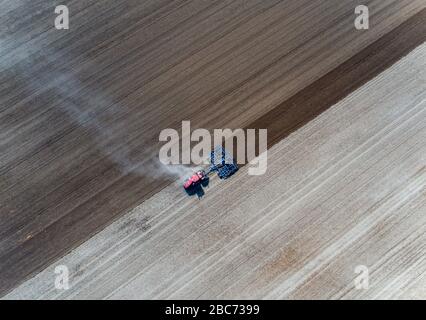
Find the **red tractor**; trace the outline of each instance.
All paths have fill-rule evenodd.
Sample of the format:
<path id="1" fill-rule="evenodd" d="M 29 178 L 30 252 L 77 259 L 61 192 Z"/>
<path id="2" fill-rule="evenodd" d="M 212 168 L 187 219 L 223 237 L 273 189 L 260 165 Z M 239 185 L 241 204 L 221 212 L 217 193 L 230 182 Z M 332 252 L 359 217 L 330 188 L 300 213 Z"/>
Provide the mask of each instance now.
<path id="1" fill-rule="evenodd" d="M 208 176 L 205 171 L 201 170 L 192 175 L 192 176 L 185 181 L 183 186 L 185 190 L 188 190 L 200 184 L 207 179 L 208 179 Z"/>

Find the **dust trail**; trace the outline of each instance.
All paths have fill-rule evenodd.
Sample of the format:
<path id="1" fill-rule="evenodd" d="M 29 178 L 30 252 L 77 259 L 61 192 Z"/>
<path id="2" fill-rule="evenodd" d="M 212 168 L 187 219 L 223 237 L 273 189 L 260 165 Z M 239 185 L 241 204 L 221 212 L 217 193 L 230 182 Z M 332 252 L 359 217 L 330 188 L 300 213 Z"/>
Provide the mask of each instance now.
<path id="1" fill-rule="evenodd" d="M 165 165 L 161 163 L 161 167 L 159 167 L 159 170 L 166 170 L 165 174 L 178 178 L 181 180 L 187 179 L 197 171 L 201 170 L 203 168 L 199 166 L 195 167 L 196 166 L 173 165 Z"/>
<path id="2" fill-rule="evenodd" d="M 114 131 L 108 123 L 101 118 L 108 112 L 110 117 L 116 117 L 120 110 L 124 110 L 122 106 L 118 106 L 104 95 L 95 90 L 93 95 L 89 97 L 84 105 L 88 109 L 83 109 L 82 104 L 72 103 L 67 108 L 63 108 L 65 112 L 81 126 L 86 127 L 94 131 L 97 144 L 103 152 L 103 154 L 119 166 L 120 170 L 125 174 L 133 173 L 154 178 L 164 178 L 185 179 L 193 173 L 196 168 L 182 165 L 166 165 L 160 162 L 158 157 L 152 158 L 145 152 L 145 161 L 136 161 L 131 159 L 132 150 L 126 145 L 126 141 L 122 141 L 121 147 L 116 148 L 105 142 L 113 140 L 116 136 Z M 77 78 L 68 73 L 62 73 L 56 77 L 54 87 L 61 96 L 71 100 L 76 96 L 83 86 Z M 94 105 L 111 106 L 109 110 L 105 111 L 100 115 L 90 111 Z"/>
<path id="3" fill-rule="evenodd" d="M 159 161 L 158 157 L 153 158 L 145 151 L 139 152 L 139 160 L 134 160 L 131 155 L 136 151 L 128 146 L 129 141 L 124 139 L 117 141 L 117 133 L 114 129 L 113 120 L 126 111 L 125 107 L 116 103 L 104 93 L 90 87 L 92 94 L 88 97 L 82 97 L 81 93 L 87 88 L 72 71 L 61 66 L 61 60 L 55 52 L 51 52 L 48 48 L 38 48 L 32 45 L 30 51 L 25 44 L 14 50 L 14 54 L 8 58 L 7 65 L 4 61 L 0 65 L 1 70 L 7 69 L 10 65 L 14 65 L 14 71 L 22 74 L 25 86 L 32 91 L 42 92 L 51 90 L 67 103 L 58 105 L 62 112 L 70 119 L 81 127 L 87 128 L 92 134 L 96 144 L 96 148 L 116 165 L 123 174 L 130 173 L 152 178 L 183 179 L 191 175 L 197 168 L 180 165 L 165 165 Z M 0 39 L 0 54 L 4 55 L 9 53 L 7 48 L 17 39 Z M 32 67 L 33 64 L 45 64 L 45 71 L 35 74 Z M 101 111 L 96 107 L 103 106 Z"/>

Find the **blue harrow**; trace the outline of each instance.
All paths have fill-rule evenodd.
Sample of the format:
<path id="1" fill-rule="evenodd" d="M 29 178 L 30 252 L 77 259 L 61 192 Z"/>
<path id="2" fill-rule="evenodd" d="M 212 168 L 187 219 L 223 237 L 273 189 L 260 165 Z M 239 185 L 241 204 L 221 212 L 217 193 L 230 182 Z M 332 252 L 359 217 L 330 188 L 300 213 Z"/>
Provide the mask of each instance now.
<path id="1" fill-rule="evenodd" d="M 234 160 L 231 156 L 222 146 L 217 146 L 211 153 L 210 159 L 211 165 L 207 173 L 208 174 L 212 172 L 217 172 L 220 179 L 226 179 L 232 175 L 238 170 L 238 166 Z"/>

